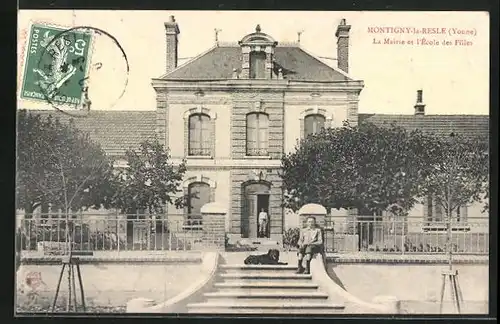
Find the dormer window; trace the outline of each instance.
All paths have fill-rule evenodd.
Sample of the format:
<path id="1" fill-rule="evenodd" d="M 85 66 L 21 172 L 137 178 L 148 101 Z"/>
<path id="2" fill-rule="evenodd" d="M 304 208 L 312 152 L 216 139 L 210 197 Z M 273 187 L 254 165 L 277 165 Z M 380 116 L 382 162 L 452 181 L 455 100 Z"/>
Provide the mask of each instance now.
<path id="1" fill-rule="evenodd" d="M 263 52 L 251 52 L 250 55 L 250 78 L 253 79 L 264 79 L 266 75 L 266 54 Z"/>
<path id="2" fill-rule="evenodd" d="M 277 43 L 273 38 L 266 34 L 261 32 L 261 27 L 257 25 L 255 33 L 252 33 L 246 36 L 239 42 L 242 52 L 242 61 L 240 78 L 245 79 L 266 79 L 279 78 L 273 71 L 273 58 Z"/>

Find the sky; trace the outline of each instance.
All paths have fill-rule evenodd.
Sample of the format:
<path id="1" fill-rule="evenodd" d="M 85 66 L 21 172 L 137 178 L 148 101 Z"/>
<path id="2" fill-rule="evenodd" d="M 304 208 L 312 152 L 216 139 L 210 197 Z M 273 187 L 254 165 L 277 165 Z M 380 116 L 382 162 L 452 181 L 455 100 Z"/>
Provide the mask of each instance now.
<path id="1" fill-rule="evenodd" d="M 220 29 L 219 42 L 237 42 L 246 35 L 255 31 L 256 25 L 279 42 L 296 42 L 298 31 L 302 31 L 301 46 L 316 56 L 336 58 L 335 30 L 341 18 L 345 18 L 350 26 L 349 73 L 352 78 L 364 81 L 365 86 L 360 95 L 359 113 L 413 114 L 417 90 L 422 89 L 427 114 L 489 114 L 489 17 L 487 12 L 383 12 L 353 11 L 349 12 L 293 11 L 124 11 L 102 10 L 98 11 L 82 10 L 21 10 L 19 14 L 18 69 L 18 81 L 22 79 L 26 48 L 27 32 L 32 22 L 43 22 L 65 27 L 90 26 L 98 28 L 113 36 L 120 44 L 127 55 L 129 68 L 128 75 L 119 49 L 110 38 L 103 35 L 96 40 L 92 49 L 91 82 L 89 86 L 93 110 L 154 110 L 156 106 L 155 93 L 151 85 L 151 80 L 165 73 L 165 34 L 164 23 L 173 14 L 179 25 L 179 58 L 195 57 L 215 45 L 215 28 Z M 24 108 L 48 108 L 43 104 L 19 99 L 18 106 Z M 442 34 L 417 35 L 410 32 L 423 29 L 427 32 L 446 31 Z M 416 41 L 423 38 L 428 42 L 436 41 L 438 45 L 420 45 Z M 385 38 L 406 44 L 384 44 Z M 325 63 L 336 66 L 336 60 L 322 59 Z M 455 45 L 456 40 L 468 46 Z M 97 69 L 94 62 L 103 62 Z M 390 27 L 397 27 L 390 33 Z"/>

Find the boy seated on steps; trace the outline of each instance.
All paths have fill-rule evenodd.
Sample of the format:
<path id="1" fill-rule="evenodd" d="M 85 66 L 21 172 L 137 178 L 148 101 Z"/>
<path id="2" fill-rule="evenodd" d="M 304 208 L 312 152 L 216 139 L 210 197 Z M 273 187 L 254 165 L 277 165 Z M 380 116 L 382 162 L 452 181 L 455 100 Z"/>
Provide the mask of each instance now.
<path id="1" fill-rule="evenodd" d="M 316 225 L 316 220 L 313 216 L 309 216 L 306 221 L 306 228 L 301 229 L 298 244 L 299 251 L 298 252 L 298 268 L 296 273 L 300 274 L 302 273 L 306 274 L 310 274 L 310 265 L 313 255 L 317 253 L 322 253 L 323 239 L 321 228 Z M 303 267 L 303 262 L 304 256 L 306 261 L 306 268 Z"/>

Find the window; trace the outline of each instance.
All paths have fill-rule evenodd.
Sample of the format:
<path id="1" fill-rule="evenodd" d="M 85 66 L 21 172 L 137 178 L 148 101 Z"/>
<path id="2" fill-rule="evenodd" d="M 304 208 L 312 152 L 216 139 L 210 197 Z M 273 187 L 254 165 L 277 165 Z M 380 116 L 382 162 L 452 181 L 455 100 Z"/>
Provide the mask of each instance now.
<path id="1" fill-rule="evenodd" d="M 189 196 L 187 210 L 187 225 L 201 225 L 201 207 L 206 204 L 210 202 L 210 188 L 209 184 L 202 182 L 193 182 L 188 187 L 188 194 Z"/>
<path id="2" fill-rule="evenodd" d="M 253 52 L 251 53 L 250 54 L 250 78 L 253 79 L 263 79 L 267 76 L 265 74 L 266 68 L 265 70 L 266 54 L 263 52 Z"/>
<path id="3" fill-rule="evenodd" d="M 446 214 L 443 207 L 439 205 L 433 206 L 433 202 L 432 199 L 428 199 L 427 211 L 428 217 L 427 216 L 428 221 L 433 222 L 446 222 Z M 463 207 L 457 207 L 457 208 L 453 210 L 451 214 L 452 220 L 454 222 L 459 222 L 463 221 L 465 217 L 462 216 L 462 213 L 465 208 Z"/>
<path id="4" fill-rule="evenodd" d="M 429 196 L 427 199 L 427 220 L 430 222 L 434 221 L 433 220 L 433 201 L 432 196 Z"/>
<path id="5" fill-rule="evenodd" d="M 263 113 L 251 113 L 247 115 L 246 126 L 247 124 L 246 149 L 246 154 L 249 156 L 268 156 L 268 124 L 269 119 L 267 114 Z"/>
<path id="6" fill-rule="evenodd" d="M 211 156 L 211 131 L 210 116 L 203 114 L 194 114 L 189 117 L 189 134 L 188 155 L 193 156 Z"/>
<path id="7" fill-rule="evenodd" d="M 447 218 L 444 209 L 434 197 L 430 196 L 427 199 L 427 218 L 425 224 L 423 227 L 424 231 L 445 231 L 447 227 Z M 453 222 L 452 231 L 461 230 L 467 230 L 468 228 L 466 221 L 467 207 L 461 206 L 452 211 L 452 224 Z"/>
<path id="8" fill-rule="evenodd" d="M 304 137 L 306 137 L 311 134 L 315 134 L 325 127 L 325 117 L 319 114 L 313 114 L 305 117 L 304 122 Z"/>
<path id="9" fill-rule="evenodd" d="M 443 222 L 443 209 L 441 205 L 440 204 L 436 204 L 436 206 L 434 208 L 434 219 L 432 219 L 436 222 Z"/>

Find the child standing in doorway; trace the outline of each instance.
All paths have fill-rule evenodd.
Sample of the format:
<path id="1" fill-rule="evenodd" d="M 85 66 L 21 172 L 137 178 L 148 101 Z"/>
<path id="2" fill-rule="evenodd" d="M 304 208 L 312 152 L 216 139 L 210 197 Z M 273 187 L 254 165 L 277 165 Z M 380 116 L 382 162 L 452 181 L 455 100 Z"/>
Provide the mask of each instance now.
<path id="1" fill-rule="evenodd" d="M 268 215 L 264 208 L 262 208 L 258 216 L 259 232 L 259 237 L 266 237 L 267 235 L 267 229 Z"/>

